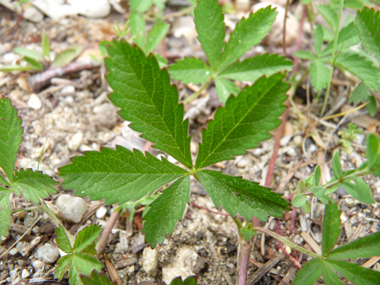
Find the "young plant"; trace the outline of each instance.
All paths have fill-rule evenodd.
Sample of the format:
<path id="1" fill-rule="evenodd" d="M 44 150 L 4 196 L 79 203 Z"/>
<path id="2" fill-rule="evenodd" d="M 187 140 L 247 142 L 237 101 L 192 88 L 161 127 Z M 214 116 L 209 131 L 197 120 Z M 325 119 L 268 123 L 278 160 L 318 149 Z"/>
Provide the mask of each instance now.
<path id="1" fill-rule="evenodd" d="M 293 285 L 313 285 L 323 274 L 324 284 L 344 284 L 336 273 L 338 273 L 351 282 L 358 285 L 375 285 L 379 283 L 380 277 L 380 272 L 368 269 L 359 265 L 345 261 L 346 259 L 369 258 L 380 254 L 380 232 L 355 240 L 342 246 L 334 247 L 340 235 L 340 218 L 341 212 L 338 205 L 329 202 L 325 207 L 325 215 L 323 223 L 322 250 L 322 256 L 314 255 L 312 260 L 304 265 L 302 269 L 298 272 L 296 277 L 293 281 Z"/>
<path id="2" fill-rule="evenodd" d="M 57 67 L 61 67 L 66 65 L 72 61 L 82 53 L 83 47 L 82 45 L 74 45 L 56 55 L 56 56 L 52 62 L 50 60 L 50 45 L 49 40 L 46 34 L 42 32 L 41 41 L 42 53 L 36 51 L 21 47 L 14 48 L 14 52 L 23 56 L 23 59 L 29 64 L 25 66 L 19 65 L 12 65 L 0 67 L 0 71 L 6 72 L 19 71 L 42 71 L 49 66 L 53 68 Z"/>
<path id="3" fill-rule="evenodd" d="M 353 142 L 352 141 L 356 140 L 357 135 L 362 133 L 362 129 L 357 129 L 357 127 L 355 124 L 351 123 L 349 123 L 349 128 L 342 131 L 338 131 L 337 135 L 341 136 L 341 140 L 340 138 L 339 142 L 342 146 L 342 151 L 348 154 L 352 153 L 353 149 L 351 143 Z"/>
<path id="4" fill-rule="evenodd" d="M 270 76 L 280 71 L 289 70 L 292 68 L 292 63 L 283 57 L 276 54 L 267 54 L 259 55 L 240 61 L 237 60 L 264 38 L 271 28 L 276 16 L 276 10 L 269 7 L 259 10 L 255 13 L 251 13 L 248 18 L 244 18 L 237 24 L 235 29 L 230 36 L 228 42 L 224 42 L 225 34 L 225 27 L 222 9 L 217 0 L 199 0 L 194 12 L 196 28 L 198 35 L 198 39 L 208 59 L 208 65 L 201 59 L 186 57 L 170 66 L 169 71 L 173 79 L 180 80 L 184 83 L 203 84 L 199 91 L 184 100 L 184 104 L 195 98 L 214 81 L 216 88 L 216 92 L 224 104 L 232 93 L 235 97 L 241 90 L 230 80 L 243 81 L 255 81 L 263 75 Z"/>
<path id="5" fill-rule="evenodd" d="M 62 226 L 56 229 L 57 238 L 56 241 L 60 249 L 67 253 L 59 259 L 57 263 L 55 277 L 61 280 L 66 272 L 69 268 L 69 276 L 70 284 L 83 285 L 79 274 L 90 275 L 94 269 L 99 271 L 103 268 L 103 264 L 93 257 L 98 253 L 95 248 L 96 244 L 96 240 L 101 231 L 101 227 L 97 225 L 93 225 L 85 228 L 78 233 L 74 243 Z"/>
<path id="6" fill-rule="evenodd" d="M 356 104 L 360 101 L 366 102 L 369 101 L 367 107 L 370 111 L 376 109 L 376 97 L 367 95 L 372 91 L 376 92 L 380 86 L 380 73 L 379 69 L 380 51 L 380 19 L 379 12 L 375 13 L 374 9 L 365 8 L 357 11 L 356 19 L 350 19 L 346 22 L 344 27 L 340 30 L 341 8 L 337 14 L 334 9 L 327 5 L 320 5 L 316 7 L 320 13 L 328 23 L 334 37 L 324 49 L 322 43 L 332 37 L 326 36 L 330 31 L 318 24 L 314 30 L 314 53 L 302 49 L 294 54 L 299 58 L 311 61 L 309 68 L 309 74 L 315 90 L 320 91 L 327 87 L 327 92 L 329 93 L 332 76 L 333 66 L 344 71 L 348 71 L 360 79 L 362 83 L 358 86 L 350 100 Z M 327 93 L 322 109 L 321 114 L 323 114 L 325 109 L 328 96 Z M 361 42 L 361 47 L 352 48 Z M 330 63 L 330 69 L 325 65 Z M 340 7 L 344 6 L 341 0 Z"/>

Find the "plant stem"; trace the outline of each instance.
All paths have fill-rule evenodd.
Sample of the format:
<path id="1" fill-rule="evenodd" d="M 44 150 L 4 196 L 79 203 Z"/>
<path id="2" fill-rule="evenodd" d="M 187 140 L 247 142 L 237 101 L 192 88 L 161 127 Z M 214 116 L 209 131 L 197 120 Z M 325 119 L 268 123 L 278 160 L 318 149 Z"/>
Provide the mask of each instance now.
<path id="1" fill-rule="evenodd" d="M 314 258 L 321 258 L 323 257 L 313 252 L 309 251 L 304 248 L 297 245 L 291 242 L 287 239 L 286 238 L 267 229 L 260 227 L 256 227 L 256 226 L 252 228 L 252 230 L 264 233 L 269 235 L 273 237 L 292 248 L 298 251 L 306 254 Z"/>
<path id="2" fill-rule="evenodd" d="M 324 185 L 324 189 L 332 188 L 333 187 L 347 180 L 351 180 L 358 176 L 363 176 L 368 174 L 372 174 L 370 173 L 372 172 L 367 169 L 364 169 L 350 174 L 338 180 L 336 180 L 332 182 L 328 183 Z"/>
<path id="3" fill-rule="evenodd" d="M 342 12 L 343 8 L 344 0 L 340 0 L 339 10 L 338 19 L 335 35 L 333 44 L 333 48 L 331 60 L 331 65 L 329 73 L 329 79 L 323 104 L 321 111 L 320 116 L 323 116 L 324 113 L 326 108 L 327 102 L 329 96 L 332 78 L 334 67 L 336 53 L 337 43 L 339 32 L 340 25 Z"/>
<path id="4" fill-rule="evenodd" d="M 108 238 L 116 222 L 119 217 L 120 209 L 119 210 L 112 212 L 112 213 L 108 221 L 106 226 L 99 239 L 96 246 L 97 254 L 100 255 L 103 251 L 107 243 Z"/>
<path id="5" fill-rule="evenodd" d="M 194 100 L 200 95 L 203 90 L 207 88 L 213 79 L 212 75 L 200 88 L 200 89 L 182 101 L 183 105 L 187 105 L 185 104 L 189 103 Z"/>
<path id="6" fill-rule="evenodd" d="M 239 272 L 238 281 L 238 285 L 246 285 L 247 283 L 247 276 L 249 261 L 250 254 L 252 249 L 252 247 L 251 243 L 246 241 L 241 235 L 240 238 L 240 249 L 241 247 L 240 253 Z"/>

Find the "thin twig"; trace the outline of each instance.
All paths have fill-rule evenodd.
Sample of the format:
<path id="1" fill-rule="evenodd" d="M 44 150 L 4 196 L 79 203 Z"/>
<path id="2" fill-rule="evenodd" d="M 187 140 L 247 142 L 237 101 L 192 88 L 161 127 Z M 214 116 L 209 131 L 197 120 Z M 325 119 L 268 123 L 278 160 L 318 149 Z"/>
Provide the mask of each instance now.
<path id="1" fill-rule="evenodd" d="M 289 6 L 290 0 L 287 0 L 286 3 L 286 7 L 284 19 L 283 30 L 283 47 L 284 55 L 286 55 L 286 27 L 287 17 Z"/>
<path id="2" fill-rule="evenodd" d="M 109 236 L 115 224 L 119 217 L 119 214 L 121 210 L 119 208 L 119 210 L 112 212 L 112 213 L 109 219 L 105 228 L 100 237 L 96 246 L 97 254 L 100 255 L 103 251 L 107 243 L 108 239 Z"/>

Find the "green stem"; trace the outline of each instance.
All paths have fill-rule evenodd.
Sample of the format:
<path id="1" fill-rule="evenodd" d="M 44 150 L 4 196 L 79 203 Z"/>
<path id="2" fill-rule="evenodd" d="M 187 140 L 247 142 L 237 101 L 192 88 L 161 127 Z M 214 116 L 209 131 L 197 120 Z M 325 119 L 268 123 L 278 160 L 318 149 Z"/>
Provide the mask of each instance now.
<path id="1" fill-rule="evenodd" d="M 333 187 L 343 182 L 349 180 L 347 181 L 354 179 L 355 177 L 362 176 L 366 175 L 371 174 L 371 171 L 370 171 L 366 169 L 365 170 L 361 170 L 350 174 L 338 180 L 336 180 L 332 182 L 328 183 L 324 185 L 324 189 L 332 188 Z"/>
<path id="2" fill-rule="evenodd" d="M 200 88 L 200 89 L 182 101 L 183 105 L 185 105 L 190 102 L 197 98 L 201 93 L 201 92 L 209 86 L 213 79 L 212 75 Z"/>
<path id="3" fill-rule="evenodd" d="M 273 237 L 292 248 L 298 251 L 306 254 L 314 258 L 321 258 L 323 257 L 313 252 L 309 251 L 304 248 L 297 245 L 291 242 L 286 238 L 267 229 L 260 227 L 253 227 L 252 230 L 264 233 L 269 235 Z"/>
<path id="4" fill-rule="evenodd" d="M 329 73 L 329 79 L 328 84 L 325 95 L 323 105 L 321 111 L 320 116 L 324 116 L 323 115 L 325 111 L 329 95 L 331 84 L 334 67 L 335 57 L 336 53 L 337 43 L 339 32 L 340 25 L 342 12 L 343 8 L 344 0 L 340 0 L 339 11 L 338 17 L 338 21 L 335 34 L 333 45 L 333 50 L 331 60 L 331 65 Z"/>

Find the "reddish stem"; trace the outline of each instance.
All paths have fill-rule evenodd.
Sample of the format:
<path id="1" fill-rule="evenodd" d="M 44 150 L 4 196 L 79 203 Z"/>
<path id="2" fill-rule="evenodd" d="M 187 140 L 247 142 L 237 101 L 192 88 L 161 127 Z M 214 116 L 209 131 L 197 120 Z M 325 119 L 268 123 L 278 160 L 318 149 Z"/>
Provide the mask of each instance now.
<path id="1" fill-rule="evenodd" d="M 99 256 L 103 251 L 107 243 L 109 235 L 110 235 L 113 228 L 115 224 L 119 217 L 120 210 L 113 212 L 112 213 L 103 232 L 100 237 L 96 246 L 96 249 Z"/>
<path id="2" fill-rule="evenodd" d="M 292 213 L 291 228 L 291 234 L 295 233 L 294 232 L 295 223 L 296 209 L 295 207 L 292 207 Z"/>
<path id="3" fill-rule="evenodd" d="M 277 241 L 279 246 L 285 254 L 289 259 L 293 266 L 294 266 L 300 269 L 302 268 L 298 261 L 287 252 L 282 243 L 278 240 Z M 280 220 L 278 218 L 277 222 L 277 226 L 275 232 L 282 235 L 283 234 L 279 233 Z"/>
<path id="4" fill-rule="evenodd" d="M 238 285 L 246 285 L 247 283 L 247 275 L 250 255 L 252 247 L 250 243 L 244 240 L 246 239 L 242 238 L 241 239 L 241 246 L 240 257 L 239 270 Z"/>

